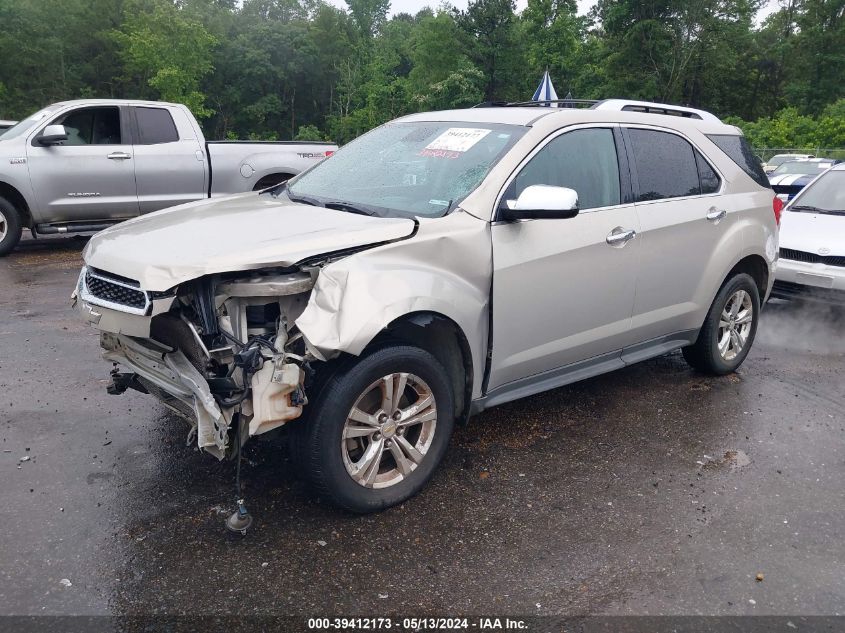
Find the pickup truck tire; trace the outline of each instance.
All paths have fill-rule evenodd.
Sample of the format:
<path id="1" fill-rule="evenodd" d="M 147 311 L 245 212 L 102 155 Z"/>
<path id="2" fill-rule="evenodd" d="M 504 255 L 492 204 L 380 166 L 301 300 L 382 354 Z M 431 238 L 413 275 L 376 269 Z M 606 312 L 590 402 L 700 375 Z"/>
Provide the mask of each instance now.
<path id="1" fill-rule="evenodd" d="M 730 278 L 722 287 L 713 302 L 695 343 L 682 349 L 685 360 L 696 370 L 713 375 L 724 375 L 735 371 L 745 359 L 755 338 L 760 312 L 760 300 L 758 287 L 752 277 L 743 272 Z"/>
<path id="2" fill-rule="evenodd" d="M 9 201 L 4 198 L 0 197 L 0 256 L 4 256 L 12 251 L 21 239 L 22 231 L 22 224 L 19 212 Z"/>
<path id="3" fill-rule="evenodd" d="M 308 479 L 318 494 L 339 507 L 355 513 L 376 512 L 403 502 L 421 490 L 430 479 L 446 452 L 454 425 L 454 396 L 444 368 L 430 353 L 414 347 L 395 345 L 380 348 L 340 370 L 329 378 L 296 436 L 293 450 L 299 453 L 294 461 L 302 466 Z"/>

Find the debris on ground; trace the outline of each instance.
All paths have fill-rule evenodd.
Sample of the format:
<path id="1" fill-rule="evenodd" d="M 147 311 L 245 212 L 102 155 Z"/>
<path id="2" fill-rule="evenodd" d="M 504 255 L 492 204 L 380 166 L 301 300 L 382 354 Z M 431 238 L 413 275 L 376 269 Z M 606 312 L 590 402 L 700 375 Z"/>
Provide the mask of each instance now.
<path id="1" fill-rule="evenodd" d="M 756 576 L 756 581 L 758 582 L 762 582 L 764 579 L 764 574 L 762 573 L 757 573 Z"/>
<path id="2" fill-rule="evenodd" d="M 19 461 L 22 462 L 30 461 L 30 457 L 28 456 L 24 456 L 20 458 Z"/>
<path id="3" fill-rule="evenodd" d="M 751 463 L 751 459 L 744 451 L 735 449 L 725 451 L 722 457 L 717 458 L 713 458 L 707 455 L 704 455 L 706 461 L 697 461 L 696 463 L 706 469 L 715 469 L 728 466 L 732 470 L 736 470 L 747 466 Z"/>
<path id="4" fill-rule="evenodd" d="M 318 540 L 317 543 L 319 545 L 324 548 L 327 544 L 327 542 L 323 540 Z"/>
<path id="5" fill-rule="evenodd" d="M 59 581 L 61 585 L 68 588 L 72 586 L 72 584 L 70 580 L 66 578 L 64 578 Z"/>

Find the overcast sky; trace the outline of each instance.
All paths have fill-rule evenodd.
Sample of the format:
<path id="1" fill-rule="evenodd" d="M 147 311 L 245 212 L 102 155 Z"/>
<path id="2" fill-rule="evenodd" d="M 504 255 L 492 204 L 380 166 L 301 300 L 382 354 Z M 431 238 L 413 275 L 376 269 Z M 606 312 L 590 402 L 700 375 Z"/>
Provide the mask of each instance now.
<path id="1" fill-rule="evenodd" d="M 440 0 L 391 0 L 391 15 L 404 12 L 414 14 L 424 7 L 428 6 L 435 8 L 440 4 Z M 761 22 L 769 14 L 777 9 L 777 0 L 768 0 L 768 4 L 762 9 L 758 15 L 758 22 Z M 583 14 L 587 13 L 591 7 L 595 4 L 595 0 L 578 0 L 579 13 Z M 460 9 L 464 9 L 467 5 L 468 0 L 450 0 L 450 4 Z M 342 8 L 346 8 L 345 0 L 328 0 L 333 4 Z M 527 0 L 516 0 L 517 4 L 517 11 L 524 9 L 527 4 Z"/>

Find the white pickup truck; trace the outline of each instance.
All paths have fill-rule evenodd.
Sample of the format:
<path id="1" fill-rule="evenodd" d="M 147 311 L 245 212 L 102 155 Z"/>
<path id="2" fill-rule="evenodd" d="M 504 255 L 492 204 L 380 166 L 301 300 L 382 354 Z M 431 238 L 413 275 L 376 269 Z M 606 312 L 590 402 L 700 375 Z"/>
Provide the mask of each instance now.
<path id="1" fill-rule="evenodd" d="M 124 100 L 89 100 L 66 101 L 48 106 L 0 134 L 0 257 L 13 250 L 26 227 L 34 234 L 94 232 L 138 215 L 192 201 L 261 189 L 283 182 L 333 153 L 338 148 L 331 143 L 307 142 L 206 141 L 196 120 L 186 106 L 180 104 Z"/>

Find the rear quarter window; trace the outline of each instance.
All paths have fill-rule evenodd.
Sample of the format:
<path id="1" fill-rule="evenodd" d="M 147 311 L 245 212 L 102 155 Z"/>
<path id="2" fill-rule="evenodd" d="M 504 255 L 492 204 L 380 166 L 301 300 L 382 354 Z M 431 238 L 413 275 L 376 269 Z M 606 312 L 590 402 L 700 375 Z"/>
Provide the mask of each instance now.
<path id="1" fill-rule="evenodd" d="M 765 173 L 759 160 L 745 137 L 738 135 L 707 135 L 707 137 L 729 157 L 735 163 L 759 185 L 766 188 L 770 188 L 769 180 Z"/>

